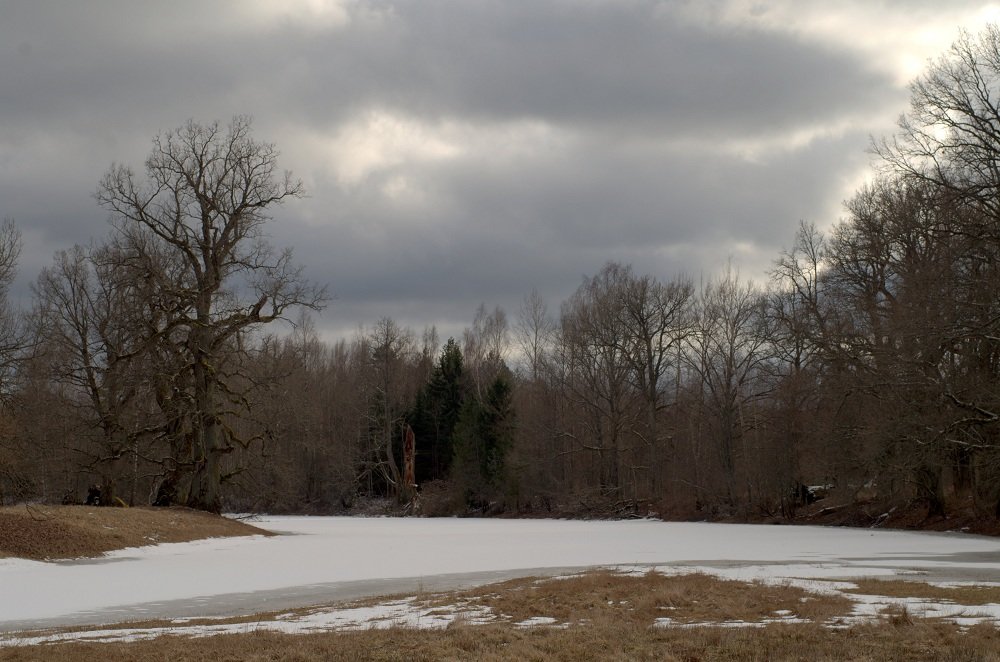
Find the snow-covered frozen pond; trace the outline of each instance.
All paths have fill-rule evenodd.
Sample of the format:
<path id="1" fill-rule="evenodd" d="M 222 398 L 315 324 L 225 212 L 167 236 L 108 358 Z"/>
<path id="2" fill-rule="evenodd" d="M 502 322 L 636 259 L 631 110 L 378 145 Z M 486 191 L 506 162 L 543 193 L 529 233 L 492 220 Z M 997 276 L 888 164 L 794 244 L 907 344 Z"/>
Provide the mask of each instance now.
<path id="1" fill-rule="evenodd" d="M 271 537 L 227 538 L 117 551 L 99 559 L 50 563 L 0 558 L 0 631 L 66 624 L 91 624 L 135 619 L 230 615 L 281 609 L 365 596 L 466 586 L 518 575 L 552 574 L 572 568 L 615 565 L 693 566 L 724 569 L 733 578 L 779 577 L 816 578 L 873 576 L 918 573 L 935 581 L 1000 581 L 1000 539 L 964 535 L 835 528 L 634 521 L 604 521 L 348 518 L 335 517 L 264 517 L 253 523 L 282 535 Z"/>

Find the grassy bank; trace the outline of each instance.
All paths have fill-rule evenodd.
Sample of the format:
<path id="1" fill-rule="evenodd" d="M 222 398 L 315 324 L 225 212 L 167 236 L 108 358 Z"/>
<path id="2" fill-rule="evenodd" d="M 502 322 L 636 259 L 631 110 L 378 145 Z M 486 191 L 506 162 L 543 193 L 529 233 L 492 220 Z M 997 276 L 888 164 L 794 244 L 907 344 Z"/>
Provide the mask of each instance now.
<path id="1" fill-rule="evenodd" d="M 869 582 L 842 592 L 814 592 L 792 585 L 730 581 L 703 575 L 622 574 L 596 570 L 568 578 L 514 580 L 471 590 L 405 598 L 389 598 L 233 619 L 178 623 L 164 622 L 120 625 L 97 632 L 76 630 L 71 637 L 132 638 L 152 634 L 148 640 L 52 643 L 0 649 L 0 660 L 209 660 L 216 662 L 231 660 L 578 660 L 864 660 L 1000 660 L 1000 630 L 989 624 L 962 627 L 944 619 L 926 618 L 889 603 L 869 620 L 858 620 L 849 590 L 916 599 L 938 589 L 919 582 Z M 425 616 L 424 627 L 404 627 L 378 616 L 342 631 L 293 634 L 273 631 L 273 626 L 308 619 L 311 615 L 356 610 L 377 613 L 381 605 L 409 602 Z M 436 615 L 451 615 L 444 628 L 428 629 L 425 624 Z M 977 593 L 962 597 L 992 599 Z M 958 595 L 934 595 L 945 600 Z M 203 635 L 226 630 L 229 634 Z"/>
<path id="2" fill-rule="evenodd" d="M 994 628 L 981 626 L 967 631 L 939 623 L 885 624 L 834 631 L 815 625 L 774 625 L 758 629 L 707 627 L 680 630 L 655 628 L 623 622 L 594 624 L 563 629 L 502 626 L 456 626 L 443 631 L 397 629 L 303 635 L 291 635 L 265 632 L 194 639 L 166 637 L 152 641 L 127 644 L 67 644 L 0 650 L 0 659 L 13 661 L 50 660 L 56 662 L 86 660 L 204 661 L 209 662 L 294 660 L 302 662 L 334 660 L 559 660 L 563 661 L 596 660 L 721 661 L 780 660 L 896 662 L 902 660 L 974 661 L 1000 659 L 1000 641 Z"/>
<path id="3" fill-rule="evenodd" d="M 18 557 L 38 560 L 95 557 L 112 550 L 171 542 L 184 542 L 206 538 L 268 534 L 262 530 L 241 522 L 194 510 L 175 508 L 102 508 L 82 506 L 18 506 L 0 508 L 0 557 Z"/>

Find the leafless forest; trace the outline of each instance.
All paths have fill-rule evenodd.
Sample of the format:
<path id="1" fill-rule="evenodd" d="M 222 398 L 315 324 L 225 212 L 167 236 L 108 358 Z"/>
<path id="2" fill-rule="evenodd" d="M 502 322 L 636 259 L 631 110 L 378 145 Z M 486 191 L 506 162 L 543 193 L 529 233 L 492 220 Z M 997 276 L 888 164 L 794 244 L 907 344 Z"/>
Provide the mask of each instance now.
<path id="1" fill-rule="evenodd" d="M 705 265 L 717 275 L 701 283 L 681 275 L 665 281 L 612 261 L 561 302 L 527 292 L 518 311 L 481 306 L 460 338 L 440 338 L 434 329 L 409 329 L 386 316 L 336 344 L 320 340 L 309 315 L 327 302 L 325 289 L 307 281 L 290 255 L 269 245 L 265 229 L 280 202 L 303 193 L 300 182 L 278 169 L 274 145 L 256 141 L 245 118 L 225 126 L 191 123 L 158 137 L 141 173 L 115 165 L 100 179 L 97 200 L 114 219 L 107 237 L 61 251 L 35 281 L 31 311 L 3 307 L 0 502 L 81 500 L 98 484 L 103 503 L 182 504 L 208 509 L 320 512 L 349 511 L 373 496 L 428 514 L 490 513 L 660 514 L 664 516 L 788 516 L 825 491 L 884 509 L 918 503 L 937 516 L 963 504 L 987 519 L 1000 516 L 1000 30 L 965 36 L 915 82 L 897 134 L 873 143 L 873 180 L 847 201 L 844 219 L 826 233 L 805 222 L 775 261 L 768 283 L 750 282 L 734 266 Z M 14 222 L 5 224 L 0 244 L 0 278 L 8 288 L 15 274 L 20 239 Z M 408 427 L 415 438 L 415 487 L 406 480 L 403 441 Z M 279 334 L 267 323 L 283 318 L 296 322 L 294 332 Z"/>

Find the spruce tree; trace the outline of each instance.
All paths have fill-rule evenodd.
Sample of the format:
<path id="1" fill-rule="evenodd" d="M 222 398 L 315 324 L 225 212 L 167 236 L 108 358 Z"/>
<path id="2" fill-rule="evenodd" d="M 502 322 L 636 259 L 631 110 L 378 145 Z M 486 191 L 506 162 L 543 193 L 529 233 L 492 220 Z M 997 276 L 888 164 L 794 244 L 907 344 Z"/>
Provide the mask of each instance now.
<path id="1" fill-rule="evenodd" d="M 466 504 L 470 509 L 486 512 L 500 509 L 508 480 L 506 469 L 506 457 L 513 444 L 516 419 L 512 403 L 512 384 L 508 369 L 502 368 L 488 386 L 481 402 L 471 397 L 464 404 L 454 437 L 455 451 L 455 460 L 450 478 L 464 495 Z"/>
<path id="2" fill-rule="evenodd" d="M 453 436 L 464 401 L 463 382 L 463 356 L 457 343 L 453 338 L 449 338 L 427 384 L 418 393 L 415 404 L 408 417 L 408 421 L 415 433 L 417 447 L 416 476 L 418 484 L 431 480 L 447 478 L 453 459 Z"/>

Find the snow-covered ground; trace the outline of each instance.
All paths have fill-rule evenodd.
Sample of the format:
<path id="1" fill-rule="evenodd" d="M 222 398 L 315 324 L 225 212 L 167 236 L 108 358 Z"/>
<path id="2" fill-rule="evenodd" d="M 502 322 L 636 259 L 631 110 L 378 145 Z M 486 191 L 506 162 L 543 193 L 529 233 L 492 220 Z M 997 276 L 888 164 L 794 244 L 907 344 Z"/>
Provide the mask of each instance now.
<path id="1" fill-rule="evenodd" d="M 656 566 L 678 570 L 694 567 L 736 579 L 809 580 L 920 573 L 923 578 L 940 581 L 1000 580 L 1000 539 L 963 535 L 834 528 L 625 521 L 600 521 L 267 517 L 253 523 L 284 535 L 272 537 L 226 538 L 117 551 L 97 560 L 49 563 L 0 558 L 0 631 L 61 624 L 100 623 L 145 618 L 169 618 L 253 613 L 369 595 L 482 583 L 498 578 L 590 566 Z"/>

